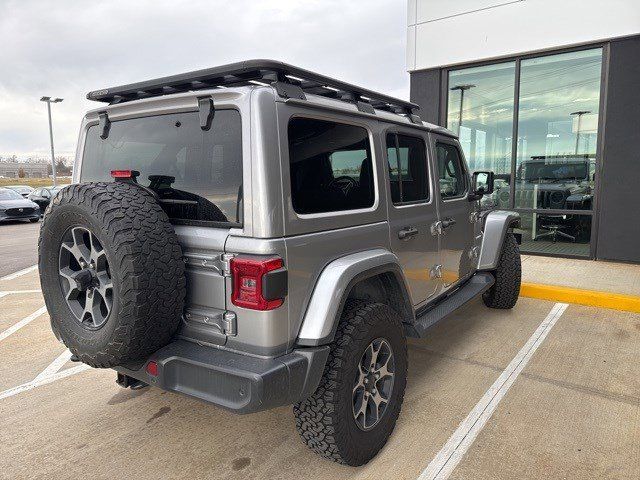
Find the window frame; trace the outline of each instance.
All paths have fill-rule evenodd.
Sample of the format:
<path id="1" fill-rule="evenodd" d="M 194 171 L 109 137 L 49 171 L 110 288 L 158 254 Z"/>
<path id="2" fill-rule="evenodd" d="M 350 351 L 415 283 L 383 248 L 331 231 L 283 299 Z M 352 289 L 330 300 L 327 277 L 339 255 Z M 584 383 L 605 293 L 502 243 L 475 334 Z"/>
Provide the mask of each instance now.
<path id="1" fill-rule="evenodd" d="M 404 129 L 400 129 L 396 126 L 386 128 L 382 132 L 382 137 L 384 148 L 383 154 L 386 162 L 385 167 L 385 174 L 387 178 L 387 186 L 389 190 L 388 199 L 393 208 L 399 209 L 419 205 L 428 205 L 432 203 L 434 195 L 432 180 L 432 170 L 429 155 L 429 142 L 428 137 L 418 134 L 414 131 L 410 132 Z M 389 164 L 387 138 L 388 134 L 393 134 L 395 139 L 396 156 L 399 162 L 399 151 L 398 135 L 403 135 L 407 137 L 415 138 L 423 142 L 427 177 L 427 197 L 426 199 L 395 203 L 391 195 L 391 176 L 386 167 Z"/>
<path id="2" fill-rule="evenodd" d="M 308 219 L 315 219 L 330 218 L 338 216 L 354 215 L 372 212 L 375 212 L 379 207 L 378 173 L 374 137 L 368 124 L 343 119 L 337 120 L 332 116 L 317 115 L 305 112 L 306 113 L 294 113 L 287 118 L 286 125 L 286 136 L 284 136 L 284 142 L 287 146 L 287 153 L 284 164 L 288 170 L 287 172 L 288 182 L 287 188 L 289 189 L 288 200 L 289 206 L 294 215 L 299 219 L 303 220 Z M 364 129 L 366 131 L 372 163 L 374 202 L 370 207 L 345 210 L 311 213 L 300 213 L 295 210 L 293 203 L 293 194 L 291 186 L 291 153 L 289 147 L 289 126 L 293 119 L 304 119 L 331 122 L 342 125 L 348 125 Z M 284 181 L 285 177 L 283 174 L 282 178 Z"/>
<path id="3" fill-rule="evenodd" d="M 434 163 L 438 171 L 438 191 L 441 201 L 445 202 L 462 199 L 466 198 L 469 192 L 470 186 L 470 174 L 464 153 L 461 148 L 458 142 L 444 140 L 439 138 L 434 143 Z M 440 181 L 439 168 L 437 154 L 437 149 L 439 145 L 447 145 L 454 148 L 458 152 L 461 168 L 465 182 L 465 187 L 463 193 L 455 196 L 447 197 L 443 197 L 440 190 L 439 179 Z"/>

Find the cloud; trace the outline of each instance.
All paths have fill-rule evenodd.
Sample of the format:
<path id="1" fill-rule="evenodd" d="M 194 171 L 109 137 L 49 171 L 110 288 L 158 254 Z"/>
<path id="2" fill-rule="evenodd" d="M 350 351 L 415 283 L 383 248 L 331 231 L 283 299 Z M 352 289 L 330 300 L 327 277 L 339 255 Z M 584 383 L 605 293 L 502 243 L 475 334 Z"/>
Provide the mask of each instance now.
<path id="1" fill-rule="evenodd" d="M 154 0 L 91 2 L 76 0 L 45 1 L 27 0 L 0 0 L 0 42 L 4 47 L 0 52 L 0 155 L 46 155 L 49 148 L 46 106 L 38 100 L 43 95 L 63 97 L 65 102 L 53 105 L 56 154 L 73 155 L 82 113 L 96 104 L 85 99 L 87 91 L 253 58 L 271 58 L 287 62 L 403 98 L 408 98 L 409 80 L 405 64 L 406 32 L 406 2 L 402 0 L 378 0 L 347 2 L 340 0 L 274 1 L 242 0 L 229 1 L 209 0 L 170 1 Z"/>

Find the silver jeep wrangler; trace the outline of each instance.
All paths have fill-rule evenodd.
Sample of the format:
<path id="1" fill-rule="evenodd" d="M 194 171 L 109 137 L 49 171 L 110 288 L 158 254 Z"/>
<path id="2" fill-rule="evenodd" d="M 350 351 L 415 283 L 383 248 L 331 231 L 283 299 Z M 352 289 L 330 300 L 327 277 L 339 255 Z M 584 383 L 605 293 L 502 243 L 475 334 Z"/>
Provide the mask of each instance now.
<path id="1" fill-rule="evenodd" d="M 279 62 L 254 60 L 89 93 L 87 97 L 103 104 L 83 118 L 74 168 L 74 183 L 61 191 L 47 208 L 39 241 L 40 278 L 54 333 L 70 349 L 76 359 L 98 368 L 115 368 L 119 385 L 134 388 L 149 385 L 195 397 L 241 414 L 292 404 L 301 439 L 318 454 L 346 465 L 364 465 L 385 445 L 400 413 L 407 378 L 407 337 L 425 337 L 433 325 L 479 295 L 488 307 L 509 309 L 517 302 L 521 276 L 518 243 L 512 229 L 520 223 L 518 213 L 480 210 L 480 198 L 493 190 L 493 173 L 477 172 L 471 177 L 456 136 L 446 129 L 420 121 L 416 105 Z"/>

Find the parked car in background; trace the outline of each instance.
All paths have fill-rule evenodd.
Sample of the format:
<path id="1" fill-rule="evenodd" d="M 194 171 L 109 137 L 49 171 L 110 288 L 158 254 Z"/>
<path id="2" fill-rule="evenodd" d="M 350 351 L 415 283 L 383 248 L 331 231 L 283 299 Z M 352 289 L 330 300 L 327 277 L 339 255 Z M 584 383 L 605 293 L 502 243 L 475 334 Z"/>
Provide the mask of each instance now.
<path id="1" fill-rule="evenodd" d="M 15 191 L 21 195 L 25 198 L 27 198 L 34 190 L 35 189 L 27 185 L 11 185 L 5 187 L 7 188 Z"/>
<path id="2" fill-rule="evenodd" d="M 47 187 L 41 187 L 36 189 L 29 194 L 28 199 L 35 203 L 39 206 L 42 214 L 46 208 L 55 194 L 59 192 L 63 187 L 59 186 L 53 187 L 52 185 Z"/>
<path id="3" fill-rule="evenodd" d="M 32 222 L 37 222 L 40 217 L 40 207 L 35 203 L 22 197 L 19 193 L 12 189 L 6 188 L 0 188 L 0 222 L 10 220 L 28 220 Z"/>

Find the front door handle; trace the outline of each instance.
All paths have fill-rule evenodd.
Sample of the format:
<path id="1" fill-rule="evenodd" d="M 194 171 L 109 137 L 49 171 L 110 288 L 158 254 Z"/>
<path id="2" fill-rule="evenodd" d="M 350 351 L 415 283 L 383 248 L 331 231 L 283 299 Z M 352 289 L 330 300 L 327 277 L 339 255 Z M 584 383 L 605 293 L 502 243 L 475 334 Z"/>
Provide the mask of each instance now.
<path id="1" fill-rule="evenodd" d="M 441 227 L 444 229 L 448 228 L 456 224 L 457 223 L 455 219 L 451 218 L 448 218 L 441 221 Z"/>
<path id="2" fill-rule="evenodd" d="M 398 232 L 398 238 L 402 240 L 406 239 L 418 234 L 419 232 L 417 228 L 415 227 L 406 227 L 399 231 Z"/>

